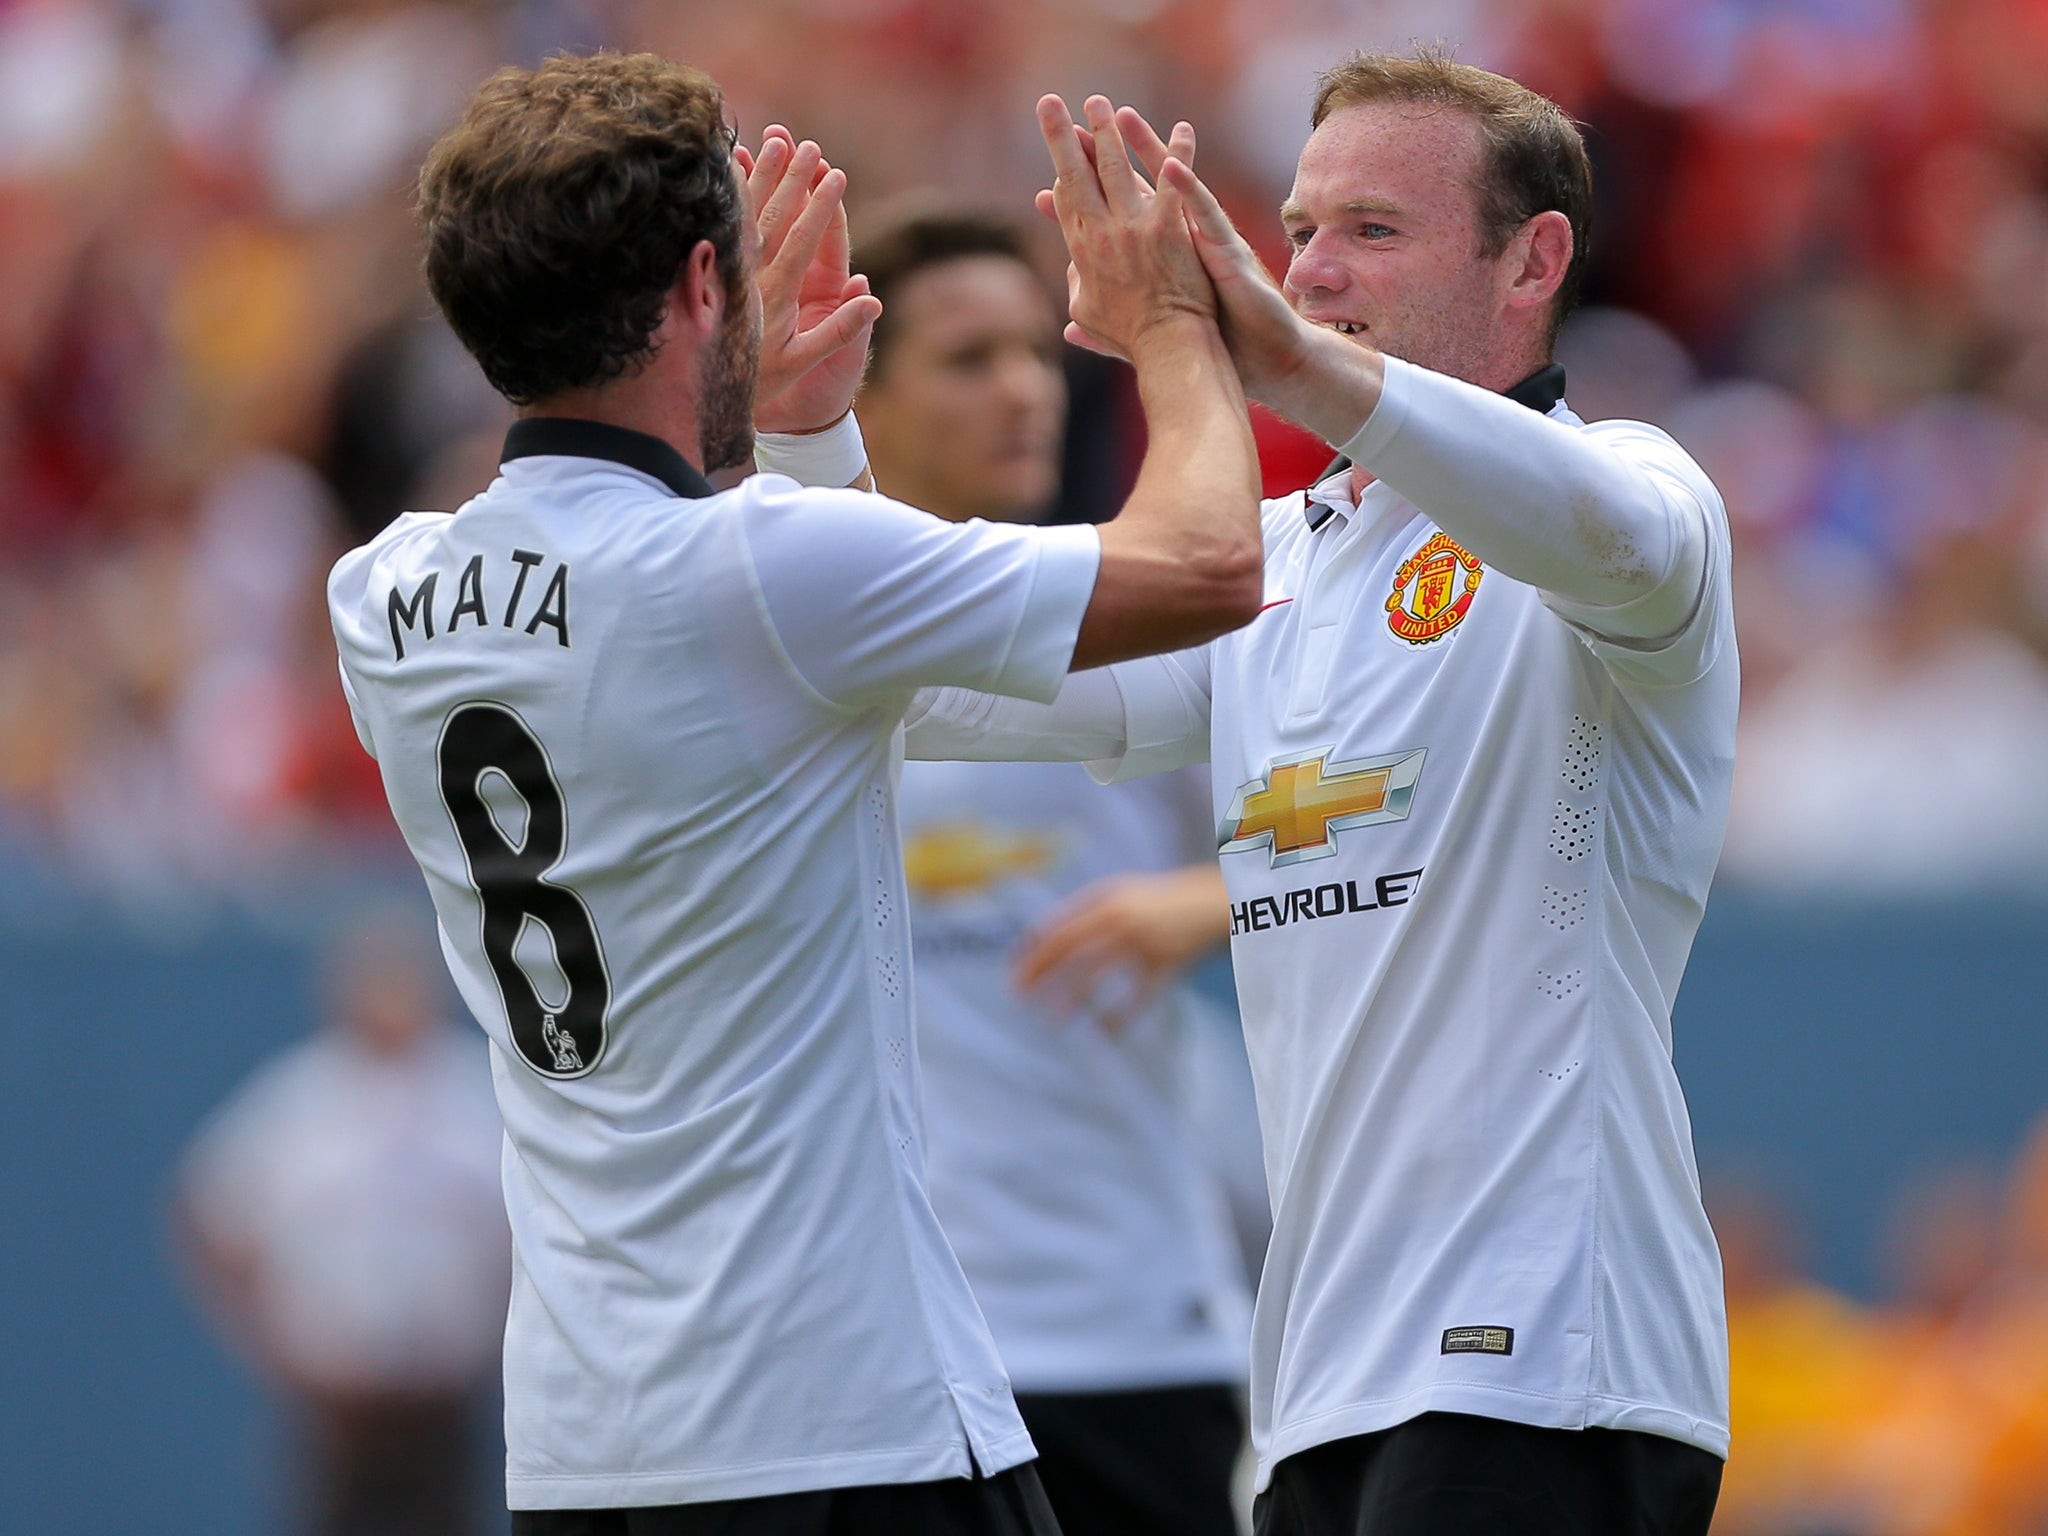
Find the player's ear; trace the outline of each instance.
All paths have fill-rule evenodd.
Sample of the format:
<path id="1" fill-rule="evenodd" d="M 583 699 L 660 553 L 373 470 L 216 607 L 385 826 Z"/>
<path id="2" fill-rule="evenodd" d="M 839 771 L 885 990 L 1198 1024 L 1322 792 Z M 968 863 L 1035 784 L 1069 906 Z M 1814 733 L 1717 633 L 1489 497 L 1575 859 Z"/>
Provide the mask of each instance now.
<path id="1" fill-rule="evenodd" d="M 1503 269 L 1507 282 L 1507 303 L 1512 307 L 1548 306 L 1563 282 L 1573 254 L 1573 235 L 1568 217 L 1560 211 L 1550 210 L 1535 215 L 1522 226 L 1504 253 Z"/>
<path id="2" fill-rule="evenodd" d="M 666 324 L 668 328 L 706 339 L 716 337 L 723 323 L 729 299 L 719 270 L 716 249 L 710 240 L 699 240 L 685 259 L 670 294 Z"/>

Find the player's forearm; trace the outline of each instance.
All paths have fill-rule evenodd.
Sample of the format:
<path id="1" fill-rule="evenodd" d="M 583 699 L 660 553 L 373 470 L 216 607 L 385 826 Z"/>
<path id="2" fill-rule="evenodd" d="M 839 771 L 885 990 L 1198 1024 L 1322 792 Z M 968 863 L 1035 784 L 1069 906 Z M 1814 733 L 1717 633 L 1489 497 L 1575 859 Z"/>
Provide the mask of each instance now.
<path id="1" fill-rule="evenodd" d="M 1213 859 L 1182 867 L 1158 876 L 1164 919 L 1175 931 L 1175 944 L 1183 964 L 1209 948 L 1224 942 L 1230 937 L 1229 900 L 1222 872 Z"/>
<path id="2" fill-rule="evenodd" d="M 1284 336 L 1284 342 L 1266 341 L 1252 378 L 1253 393 L 1261 404 L 1335 445 L 1347 441 L 1375 413 L 1382 396 L 1385 358 L 1331 330 L 1291 314 L 1268 327 L 1267 336 Z"/>
<path id="3" fill-rule="evenodd" d="M 1343 449 L 1358 463 L 1411 502 L 1488 564 L 1574 604 L 1616 614 L 1615 631 L 1647 638 L 1669 633 L 1683 623 L 1698 593 L 1707 556 L 1706 512 L 1690 487 L 1653 473 L 1608 443 L 1476 386 L 1406 364 L 1392 364 L 1379 408 Z"/>
<path id="4" fill-rule="evenodd" d="M 1072 664 L 1077 672 L 1107 662 L 1196 645 L 1249 621 L 1261 599 L 1263 558 L 1259 531 L 1257 462 L 1242 390 L 1214 325 L 1191 317 L 1154 327 L 1132 351 L 1150 439 L 1135 488 L 1116 519 L 1102 528 L 1102 568 Z"/>

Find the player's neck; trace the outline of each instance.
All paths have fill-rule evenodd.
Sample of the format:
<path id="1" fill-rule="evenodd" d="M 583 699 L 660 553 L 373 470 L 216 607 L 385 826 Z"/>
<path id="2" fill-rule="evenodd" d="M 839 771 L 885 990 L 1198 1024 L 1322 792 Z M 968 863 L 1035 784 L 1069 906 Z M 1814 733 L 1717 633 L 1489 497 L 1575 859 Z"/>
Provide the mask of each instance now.
<path id="1" fill-rule="evenodd" d="M 1506 393 L 1548 365 L 1552 360 L 1546 321 L 1540 330 L 1532 326 L 1523 328 L 1503 342 L 1468 380 L 1495 393 Z"/>
<path id="2" fill-rule="evenodd" d="M 696 392 L 651 366 L 635 376 L 588 388 L 564 391 L 519 409 L 520 417 L 558 417 L 594 421 L 635 431 L 663 440 L 701 471 L 704 444 Z"/>

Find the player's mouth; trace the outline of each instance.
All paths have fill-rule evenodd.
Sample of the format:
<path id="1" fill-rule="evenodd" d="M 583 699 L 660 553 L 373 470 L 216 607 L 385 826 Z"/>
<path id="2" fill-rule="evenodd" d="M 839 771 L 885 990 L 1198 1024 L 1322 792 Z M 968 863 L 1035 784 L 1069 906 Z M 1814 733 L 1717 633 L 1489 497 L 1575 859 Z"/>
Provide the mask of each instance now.
<path id="1" fill-rule="evenodd" d="M 1368 327 L 1364 322 L 1343 321 L 1328 321 L 1323 323 L 1340 334 L 1349 335 L 1358 335 L 1368 331 Z"/>

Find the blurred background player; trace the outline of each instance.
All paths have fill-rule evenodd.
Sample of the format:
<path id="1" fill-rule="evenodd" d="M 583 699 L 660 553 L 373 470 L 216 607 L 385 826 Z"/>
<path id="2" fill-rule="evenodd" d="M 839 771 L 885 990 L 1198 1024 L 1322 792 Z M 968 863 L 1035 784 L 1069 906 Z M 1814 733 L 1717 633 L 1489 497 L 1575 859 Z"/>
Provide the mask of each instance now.
<path id="1" fill-rule="evenodd" d="M 226 1334 L 302 1418 L 306 1491 L 303 1529 L 324 1536 L 456 1536 L 471 1529 L 489 1462 L 478 1454 L 479 1412 L 494 1394 L 511 1259 L 498 1175 L 502 1134 L 480 1042 L 443 1025 L 434 962 L 392 917 L 349 930 L 328 955 L 328 1022 L 317 1034 L 267 1063 L 212 1117 L 185 1158 L 180 1188 L 180 1224 L 195 1281 Z"/>
<path id="2" fill-rule="evenodd" d="M 1103 790 L 1075 763 L 906 763 L 899 801 L 912 915 L 931 1198 L 988 1321 L 1039 1454 L 1038 1473 L 1066 1536 L 1231 1536 L 1230 1474 L 1241 1443 L 1248 1291 L 1221 1189 L 1189 1130 L 1186 1053 L 1202 1044 L 1191 998 L 1163 984 L 1227 933 L 1227 911 L 1200 769 Z M 1066 400 L 1057 317 L 1016 229 L 994 218 L 934 204 L 898 214 L 859 242 L 859 266 L 884 306 L 859 407 L 879 488 L 946 518 L 1038 522 L 1055 498 Z"/>

